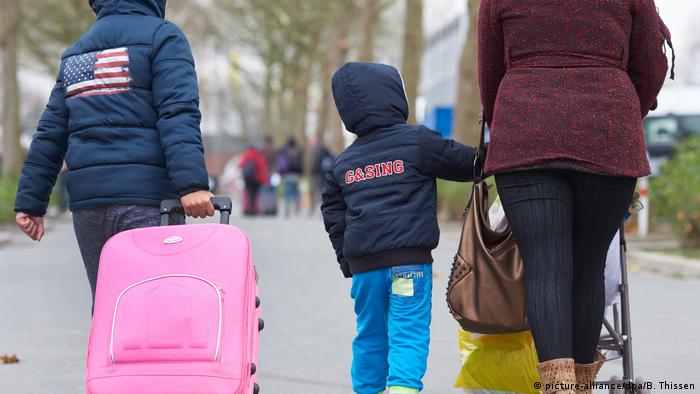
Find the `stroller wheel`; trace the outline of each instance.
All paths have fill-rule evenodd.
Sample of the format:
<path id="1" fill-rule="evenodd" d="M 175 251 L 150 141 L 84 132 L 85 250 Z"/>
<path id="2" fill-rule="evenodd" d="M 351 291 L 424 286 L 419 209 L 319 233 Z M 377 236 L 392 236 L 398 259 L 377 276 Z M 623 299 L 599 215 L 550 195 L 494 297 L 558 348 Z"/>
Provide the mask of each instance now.
<path id="1" fill-rule="evenodd" d="M 611 388 L 609 390 L 609 394 L 625 394 L 625 389 Z M 613 375 L 610 379 L 611 382 L 617 382 L 621 380 L 622 379 L 618 376 L 617 375 Z"/>
<path id="2" fill-rule="evenodd" d="M 634 390 L 634 393 L 643 394 L 650 394 L 651 392 L 651 382 L 646 381 L 643 377 L 637 377 L 635 380 L 635 386 L 638 388 Z"/>

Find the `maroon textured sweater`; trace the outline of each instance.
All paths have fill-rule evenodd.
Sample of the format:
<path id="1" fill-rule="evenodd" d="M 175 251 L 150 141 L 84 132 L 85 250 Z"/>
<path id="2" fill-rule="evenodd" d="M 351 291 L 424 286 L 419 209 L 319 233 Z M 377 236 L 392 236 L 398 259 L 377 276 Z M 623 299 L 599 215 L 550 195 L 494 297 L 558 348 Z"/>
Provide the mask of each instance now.
<path id="1" fill-rule="evenodd" d="M 637 177 L 650 174 L 641 121 L 654 105 L 665 78 L 668 66 L 663 44 L 662 23 L 653 0 L 482 0 L 478 22 L 478 73 L 485 118 L 491 127 L 491 139 L 485 170 L 489 173 L 560 164 L 602 174 Z"/>

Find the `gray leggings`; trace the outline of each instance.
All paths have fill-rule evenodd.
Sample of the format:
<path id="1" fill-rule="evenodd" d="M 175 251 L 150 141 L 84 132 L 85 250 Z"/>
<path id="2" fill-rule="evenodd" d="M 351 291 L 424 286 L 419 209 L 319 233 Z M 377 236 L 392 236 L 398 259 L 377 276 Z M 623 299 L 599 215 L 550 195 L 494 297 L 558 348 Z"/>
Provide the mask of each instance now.
<path id="1" fill-rule="evenodd" d="M 129 205 L 116 205 L 88 209 L 76 210 L 73 214 L 74 229 L 91 288 L 94 303 L 100 255 L 103 247 L 109 238 L 118 233 L 128 230 L 146 227 L 154 227 L 159 225 L 160 216 L 158 207 Z M 170 224 L 185 224 L 184 214 L 173 213 L 170 217 Z"/>

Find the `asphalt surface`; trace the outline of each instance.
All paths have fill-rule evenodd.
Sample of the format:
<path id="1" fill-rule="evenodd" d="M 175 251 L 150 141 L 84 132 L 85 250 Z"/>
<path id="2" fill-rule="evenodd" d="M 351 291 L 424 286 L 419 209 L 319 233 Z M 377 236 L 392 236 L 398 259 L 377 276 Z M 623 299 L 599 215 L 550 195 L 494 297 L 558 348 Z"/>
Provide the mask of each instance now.
<path id="1" fill-rule="evenodd" d="M 279 219 L 250 219 L 234 218 L 234 222 L 249 234 L 260 277 L 260 287 L 265 321 L 259 367 L 259 379 L 262 394 L 330 394 L 351 393 L 349 378 L 350 352 L 354 329 L 354 317 L 349 293 L 350 281 L 342 279 L 319 218 Z M 10 244 L 0 247 L 0 353 L 18 354 L 21 363 L 0 365 L 0 394 L 84 393 L 83 373 L 90 314 L 89 288 L 70 223 L 66 220 L 56 220 L 42 242 L 35 243 L 14 232 Z M 631 280 L 635 365 L 636 371 L 659 387 L 659 381 L 694 384 L 700 393 L 700 307 L 700 281 L 676 280 L 633 274 Z M 459 393 L 463 390 L 451 388 L 461 365 L 455 336 L 457 329 L 447 310 L 444 297 L 449 269 L 458 240 L 457 227 L 444 228 L 440 247 L 436 252 L 432 337 L 429 369 L 425 378 L 425 393 Z M 602 376 L 621 373 L 619 363 L 611 363 L 604 368 Z M 694 392 L 690 390 L 666 390 L 658 392 Z"/>

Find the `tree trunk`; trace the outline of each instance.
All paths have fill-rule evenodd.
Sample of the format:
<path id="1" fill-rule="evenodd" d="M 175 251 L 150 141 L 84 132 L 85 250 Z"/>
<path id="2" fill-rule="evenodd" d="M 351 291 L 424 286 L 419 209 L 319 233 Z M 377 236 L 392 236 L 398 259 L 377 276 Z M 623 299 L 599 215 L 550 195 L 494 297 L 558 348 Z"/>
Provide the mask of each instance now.
<path id="1" fill-rule="evenodd" d="M 273 97 L 276 107 L 273 116 L 273 133 L 277 138 L 285 141 L 290 137 L 294 136 L 295 130 L 293 129 L 297 122 L 297 114 L 293 111 L 294 79 L 289 77 L 297 72 L 296 62 L 291 62 L 287 63 L 281 62 L 276 80 L 277 87 L 274 87 L 273 93 Z"/>
<path id="2" fill-rule="evenodd" d="M 344 132 L 340 118 L 337 112 L 332 94 L 332 88 L 331 83 L 332 75 L 344 62 L 347 56 L 348 48 L 348 39 L 349 31 L 348 20 L 342 7 L 337 7 L 334 13 L 334 19 L 329 36 L 327 53 L 322 65 L 321 74 L 321 82 L 322 96 L 318 111 L 318 120 L 316 134 L 319 143 L 328 143 L 333 151 L 339 152 L 345 148 Z"/>
<path id="3" fill-rule="evenodd" d="M 261 137 L 269 132 L 269 122 L 266 117 L 267 112 L 270 108 L 270 103 L 264 93 L 264 109 L 262 115 L 257 123 L 253 120 L 257 117 L 251 113 L 251 107 L 247 100 L 248 94 L 243 92 L 240 77 L 240 66 L 237 53 L 233 52 L 229 58 L 229 62 L 230 66 L 229 87 L 231 98 L 231 103 L 238 117 L 243 136 L 248 138 L 252 135 L 260 135 Z M 221 109 L 226 112 L 226 105 L 222 105 Z M 225 129 L 225 126 L 220 129 Z"/>
<path id="4" fill-rule="evenodd" d="M 288 138 L 293 136 L 293 132 L 291 129 L 291 125 L 295 124 L 291 111 L 291 102 L 289 90 L 288 88 L 282 88 L 274 95 L 276 108 L 273 121 L 273 134 L 277 140 L 286 141 Z"/>
<path id="5" fill-rule="evenodd" d="M 309 175 L 311 168 L 311 152 L 308 148 L 307 128 L 308 102 L 309 83 L 314 66 L 313 61 L 307 58 L 299 64 L 301 68 L 294 83 L 292 109 L 295 114 L 294 120 L 297 122 L 293 126 L 292 134 L 294 135 L 303 151 L 304 155 L 303 162 L 303 171 L 304 175 Z"/>
<path id="6" fill-rule="evenodd" d="M 418 93 L 423 45 L 423 7 L 422 0 L 406 0 L 406 7 L 404 33 L 402 69 L 402 74 L 404 81 L 405 89 L 410 109 L 408 122 L 412 124 L 416 123 L 416 100 Z"/>
<path id="7" fill-rule="evenodd" d="M 480 136 L 480 129 L 478 125 L 481 104 L 477 76 L 477 20 L 479 4 L 479 0 L 467 0 L 469 26 L 468 27 L 468 34 L 460 61 L 459 78 L 457 97 L 454 113 L 453 132 L 454 138 L 463 143 L 473 146 L 478 144 Z"/>
<path id="8" fill-rule="evenodd" d="M 292 110 L 294 114 L 294 121 L 292 133 L 303 146 L 306 140 L 306 132 L 308 108 L 308 98 L 309 84 L 312 70 L 314 66 L 313 62 L 308 58 L 303 60 L 299 64 L 300 68 L 295 80 L 294 84 L 292 102 Z"/>
<path id="9" fill-rule="evenodd" d="M 273 71 L 272 69 L 273 65 L 268 61 L 265 66 L 265 71 L 263 91 L 263 109 L 261 126 L 263 135 L 274 135 L 273 107 L 273 96 L 272 77 Z"/>
<path id="10" fill-rule="evenodd" d="M 306 132 L 309 104 L 309 86 L 316 59 L 313 53 L 308 53 L 305 47 L 305 45 L 315 48 L 318 44 L 320 37 L 320 32 L 313 32 L 309 44 L 299 43 L 292 63 L 289 68 L 290 85 L 291 89 L 291 98 L 290 109 L 292 113 L 289 119 L 292 130 L 290 134 L 295 137 L 302 147 L 306 145 L 307 139 L 307 132 Z"/>
<path id="11" fill-rule="evenodd" d="M 321 97 L 320 101 L 316 110 L 317 114 L 315 137 L 318 143 L 323 144 L 325 143 L 326 130 L 328 126 L 328 118 L 329 113 L 328 108 L 330 104 L 329 99 L 331 95 L 331 68 L 329 56 L 330 47 L 320 65 L 320 75 Z"/>
<path id="12" fill-rule="evenodd" d="M 361 12 L 361 30 L 362 34 L 358 59 L 358 61 L 365 62 L 371 62 L 374 58 L 374 46 L 376 33 L 380 17 L 381 5 L 381 0 L 365 0 Z"/>
<path id="13" fill-rule="evenodd" d="M 21 131 L 20 118 L 20 95 L 18 81 L 18 68 L 17 64 L 18 50 L 18 32 L 20 25 L 21 12 L 19 0 L 3 0 L 0 4 L 0 13 L 3 17 L 0 35 L 0 43 L 2 50 L 2 77 L 3 115 L 2 176 L 15 176 L 20 172 L 22 155 L 19 140 Z"/>

